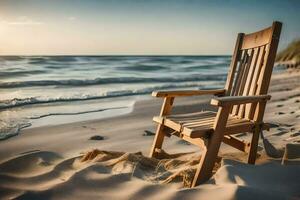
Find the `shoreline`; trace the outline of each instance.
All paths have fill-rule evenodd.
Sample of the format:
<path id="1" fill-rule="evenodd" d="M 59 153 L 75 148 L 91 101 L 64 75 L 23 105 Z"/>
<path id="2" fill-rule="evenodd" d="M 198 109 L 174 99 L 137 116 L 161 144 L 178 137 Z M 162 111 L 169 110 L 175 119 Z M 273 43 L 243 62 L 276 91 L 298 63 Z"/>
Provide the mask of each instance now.
<path id="1" fill-rule="evenodd" d="M 134 104 L 133 106 L 128 106 L 116 107 L 99 109 L 99 110 L 86 111 L 75 113 L 67 113 L 49 114 L 35 118 L 30 118 L 30 120 L 34 120 L 31 122 L 31 126 L 20 129 L 22 130 L 34 128 L 40 128 L 52 126 L 71 124 L 83 122 L 86 122 L 94 120 L 99 120 L 108 118 L 112 118 L 128 114 L 132 112 L 134 108 Z M 74 118 L 70 118 L 71 115 Z M 98 116 L 101 114 L 103 116 Z"/>

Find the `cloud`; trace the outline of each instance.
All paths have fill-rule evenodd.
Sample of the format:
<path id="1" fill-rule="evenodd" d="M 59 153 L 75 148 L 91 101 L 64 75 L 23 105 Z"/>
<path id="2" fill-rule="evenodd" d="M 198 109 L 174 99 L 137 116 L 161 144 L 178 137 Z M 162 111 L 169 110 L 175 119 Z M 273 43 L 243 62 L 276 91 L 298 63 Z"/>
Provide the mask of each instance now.
<path id="1" fill-rule="evenodd" d="M 6 24 L 9 25 L 22 25 L 20 26 L 25 25 L 23 26 L 30 25 L 40 25 L 44 24 L 43 22 L 34 20 L 26 16 L 23 16 L 19 17 L 15 20 L 14 21 L 10 21 L 2 19 L 1 18 L 0 23 Z"/>

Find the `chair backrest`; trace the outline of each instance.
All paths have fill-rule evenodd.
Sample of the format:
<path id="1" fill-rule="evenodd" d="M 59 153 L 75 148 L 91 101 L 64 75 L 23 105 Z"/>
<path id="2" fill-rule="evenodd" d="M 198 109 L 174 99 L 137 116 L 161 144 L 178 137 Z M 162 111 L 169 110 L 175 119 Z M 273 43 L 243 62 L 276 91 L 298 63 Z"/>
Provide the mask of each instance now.
<path id="1" fill-rule="evenodd" d="M 226 92 L 226 96 L 245 96 L 267 94 L 278 45 L 282 23 L 274 21 L 272 26 L 257 32 L 248 34 L 240 33 L 238 35 L 236 44 L 229 71 L 225 88 Z M 253 104 L 248 104 L 233 106 L 231 111 L 231 115 L 235 115 L 241 118 L 250 119 L 256 121 L 258 116 L 255 113 L 258 108 L 257 104 L 251 103 Z"/>

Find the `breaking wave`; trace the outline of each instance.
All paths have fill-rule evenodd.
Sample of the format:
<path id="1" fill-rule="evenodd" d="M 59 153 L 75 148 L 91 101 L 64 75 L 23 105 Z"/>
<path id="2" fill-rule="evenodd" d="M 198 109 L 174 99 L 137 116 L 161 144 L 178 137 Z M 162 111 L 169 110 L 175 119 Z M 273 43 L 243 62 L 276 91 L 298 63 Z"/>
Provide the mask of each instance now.
<path id="1" fill-rule="evenodd" d="M 130 90 L 119 90 L 115 91 L 107 92 L 103 94 L 95 95 L 85 94 L 87 95 L 68 97 L 46 98 L 33 97 L 27 98 L 15 98 L 13 99 L 0 101 L 0 109 L 6 109 L 15 107 L 28 105 L 33 104 L 55 103 L 56 102 L 65 102 L 78 101 L 89 100 L 106 98 L 117 97 L 126 96 L 139 95 L 148 94 L 152 92 L 154 90 L 164 89 L 177 88 L 198 87 L 203 87 L 203 84 L 196 83 L 193 83 L 189 84 L 168 84 L 160 86 L 154 87 L 147 87 L 142 89 Z"/>

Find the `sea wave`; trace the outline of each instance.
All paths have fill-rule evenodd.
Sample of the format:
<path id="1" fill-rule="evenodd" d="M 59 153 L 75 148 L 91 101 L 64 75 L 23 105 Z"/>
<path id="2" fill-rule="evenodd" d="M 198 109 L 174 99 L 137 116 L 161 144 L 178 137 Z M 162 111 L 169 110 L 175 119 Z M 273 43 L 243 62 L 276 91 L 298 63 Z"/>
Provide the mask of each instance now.
<path id="1" fill-rule="evenodd" d="M 192 70 L 190 71 L 197 70 L 210 69 L 210 70 L 214 68 L 226 67 L 227 65 L 222 62 L 218 63 L 206 63 L 195 65 L 190 66 L 182 68 L 182 70 Z"/>
<path id="2" fill-rule="evenodd" d="M 206 81 L 223 80 L 226 74 L 221 72 L 220 74 L 198 75 L 183 76 L 175 77 L 176 76 L 170 77 L 154 77 L 150 78 L 144 77 L 115 77 L 103 78 L 87 79 L 83 80 L 79 79 L 57 80 L 44 80 L 24 81 L 2 82 L 0 82 L 0 88 L 14 88 L 21 87 L 44 86 L 84 86 L 104 84 L 111 84 L 134 83 L 168 83 L 166 82 L 176 83 L 181 82 Z"/>
<path id="3" fill-rule="evenodd" d="M 3 78 L 1 77 L 5 78 L 12 77 L 25 76 L 37 74 L 41 74 L 47 72 L 44 70 L 30 70 L 26 71 L 22 70 L 14 70 L 14 71 L 10 69 L 10 71 L 6 71 L 0 72 L 0 77 Z"/>
<path id="4" fill-rule="evenodd" d="M 33 97 L 27 98 L 15 98 L 13 99 L 0 101 L 0 109 L 5 109 L 22 106 L 34 104 L 43 104 L 47 103 L 64 102 L 81 101 L 108 98 L 126 96 L 139 95 L 148 94 L 155 90 L 163 89 L 180 88 L 185 88 L 194 87 L 203 88 L 204 85 L 200 83 L 190 83 L 188 84 L 168 84 L 160 86 L 152 87 L 148 87 L 140 89 L 132 90 L 119 90 L 107 92 L 103 94 L 96 95 L 86 94 L 79 96 L 66 97 L 48 98 Z M 213 85 L 217 86 L 217 82 Z"/>
<path id="5" fill-rule="evenodd" d="M 2 140 L 18 135 L 19 131 L 24 128 L 31 126 L 31 123 L 26 122 L 22 122 L 22 120 L 21 120 L 18 122 L 8 122 L 0 120 L 0 140 Z"/>
<path id="6" fill-rule="evenodd" d="M 136 65 L 131 65 L 118 67 L 116 68 L 120 70 L 131 71 L 151 71 L 166 70 L 170 68 L 167 67 L 158 65 L 154 65 L 138 64 L 134 64 Z"/>

